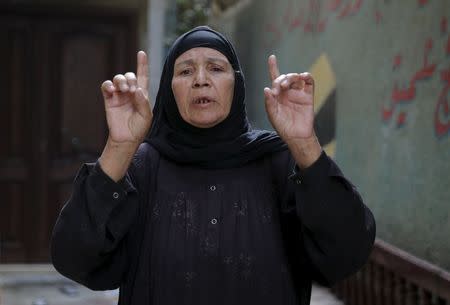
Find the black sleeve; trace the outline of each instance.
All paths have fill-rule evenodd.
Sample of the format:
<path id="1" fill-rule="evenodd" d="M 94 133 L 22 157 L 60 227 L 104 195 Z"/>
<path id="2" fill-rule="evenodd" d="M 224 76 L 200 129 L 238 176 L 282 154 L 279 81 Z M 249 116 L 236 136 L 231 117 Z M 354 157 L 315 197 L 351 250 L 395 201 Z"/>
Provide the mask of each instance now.
<path id="1" fill-rule="evenodd" d="M 51 241 L 51 257 L 54 267 L 63 275 L 93 290 L 105 290 L 118 288 L 128 266 L 128 260 L 124 237 L 127 233 L 135 220 L 138 203 L 138 194 L 128 173 L 123 179 L 116 183 L 103 172 L 98 162 L 89 164 L 84 164 L 79 171 L 73 185 L 72 195 L 62 209 L 53 230 Z"/>
<path id="2" fill-rule="evenodd" d="M 365 264 L 370 254 L 374 242 L 376 229 L 373 215 L 363 202 L 361 197 L 354 186 L 342 173 L 334 161 L 323 151 L 318 160 L 305 170 L 300 170 L 289 153 L 288 168 L 291 168 L 291 174 L 284 179 L 287 190 L 284 199 L 288 201 L 283 204 L 285 207 L 294 206 L 290 211 L 295 211 L 301 223 L 303 245 L 310 262 L 313 279 L 324 285 L 329 286 L 355 272 Z"/>

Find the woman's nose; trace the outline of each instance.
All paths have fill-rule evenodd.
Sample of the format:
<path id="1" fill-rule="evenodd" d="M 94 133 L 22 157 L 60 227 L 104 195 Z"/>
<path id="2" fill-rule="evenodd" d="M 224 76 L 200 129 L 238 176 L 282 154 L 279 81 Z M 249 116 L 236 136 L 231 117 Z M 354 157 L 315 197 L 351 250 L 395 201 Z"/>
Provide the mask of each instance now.
<path id="1" fill-rule="evenodd" d="M 204 70 L 203 69 L 199 69 L 195 75 L 193 86 L 194 84 L 194 87 L 198 87 L 209 86 L 210 84 L 207 76 Z"/>

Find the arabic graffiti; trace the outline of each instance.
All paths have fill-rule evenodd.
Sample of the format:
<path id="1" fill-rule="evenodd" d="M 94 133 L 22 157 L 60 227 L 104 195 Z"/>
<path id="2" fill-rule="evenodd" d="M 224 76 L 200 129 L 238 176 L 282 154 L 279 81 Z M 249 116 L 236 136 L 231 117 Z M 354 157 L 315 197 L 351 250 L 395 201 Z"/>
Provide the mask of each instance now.
<path id="1" fill-rule="evenodd" d="M 433 48 L 433 41 L 430 37 L 424 44 L 424 53 L 422 61 L 422 66 L 413 74 L 404 88 L 400 87 L 398 81 L 394 81 L 393 87 L 390 100 L 387 104 L 382 104 L 382 120 L 387 123 L 392 120 L 396 120 L 396 127 L 404 126 L 407 121 L 407 109 L 404 105 L 410 105 L 416 96 L 417 82 L 431 78 L 437 71 L 439 74 L 439 80 L 443 83 L 443 87 L 439 94 L 434 111 L 434 128 L 435 134 L 439 137 L 449 136 L 450 132 L 450 117 L 448 96 L 450 92 L 450 67 L 445 68 L 438 70 L 439 62 L 431 63 L 429 59 L 429 55 Z M 447 17 L 442 17 L 440 23 L 441 35 L 447 35 L 444 47 L 444 54 L 450 56 L 450 34 L 447 34 L 448 28 Z M 394 56 L 392 68 L 396 71 L 401 66 L 403 61 L 402 54 L 398 54 Z"/>
<path id="2" fill-rule="evenodd" d="M 440 27 L 441 33 L 444 34 L 447 32 L 448 22 L 447 18 L 448 17 L 444 16 L 441 18 Z"/>
<path id="3" fill-rule="evenodd" d="M 449 134 L 450 128 L 449 100 L 447 99 L 450 88 L 450 68 L 441 71 L 440 75 L 440 79 L 445 82 L 444 87 L 439 96 L 438 102 L 436 105 L 434 115 L 435 132 L 438 137 L 441 137 Z"/>
<path id="4" fill-rule="evenodd" d="M 375 0 L 374 5 L 375 3 L 374 10 L 374 17 L 376 25 L 378 25 L 382 22 L 383 18 L 383 14 L 380 8 L 380 4 L 381 0 Z M 420 7 L 424 7 L 427 3 L 428 5 L 429 0 L 418 0 L 418 3 Z M 381 5 L 384 5 L 386 4 L 386 1 L 384 1 L 385 2 Z"/>
<path id="5" fill-rule="evenodd" d="M 264 36 L 269 40 L 266 40 L 264 44 L 267 46 L 270 46 L 275 44 L 279 41 L 281 40 L 281 32 L 279 28 L 273 23 L 267 23 L 265 26 L 266 33 L 272 34 L 270 35 Z"/>
<path id="6" fill-rule="evenodd" d="M 443 38 L 445 39 L 444 46 L 444 52 L 449 58 L 450 52 L 450 39 L 448 19 L 445 15 L 438 22 L 441 35 L 440 39 L 436 37 L 426 39 L 423 44 L 423 54 L 420 67 L 405 81 L 394 80 L 389 99 L 382 104 L 381 111 L 382 121 L 388 124 L 394 121 L 394 126 L 401 127 L 408 124 L 410 108 L 416 97 L 416 93 L 425 80 L 437 76 L 442 84 L 442 89 L 436 96 L 437 100 L 434 111 L 434 129 L 437 136 L 442 137 L 450 134 L 449 100 L 450 88 L 450 66 L 441 69 L 442 59 L 440 62 L 436 59 L 431 60 L 430 53 L 436 54 L 436 50 L 441 51 L 440 46 Z M 266 49 L 272 48 L 295 30 L 300 30 L 306 33 L 320 33 L 325 31 L 332 17 L 339 21 L 347 19 L 359 13 L 367 2 L 363 0 L 308 0 L 304 1 L 286 0 L 282 14 L 277 14 L 264 25 L 265 33 L 263 43 Z M 375 25 L 380 25 L 384 20 L 382 8 L 388 2 L 377 0 L 372 7 Z M 403 54 L 399 53 L 393 57 L 392 68 L 395 72 L 402 67 L 404 59 Z M 270 1 L 267 7 L 270 15 L 278 9 L 279 4 L 275 1 Z M 427 0 L 416 0 L 416 6 L 424 9 L 431 1 Z"/>
<path id="7" fill-rule="evenodd" d="M 324 32 L 326 29 L 327 22 L 331 15 L 335 15 L 338 20 L 345 19 L 358 13 L 362 6 L 364 0 L 327 0 L 323 1 L 317 0 L 309 0 L 306 5 L 294 0 L 289 0 L 279 22 L 270 21 L 264 25 L 266 36 L 264 42 L 264 47 L 272 47 L 283 39 L 283 35 L 291 32 L 297 29 L 303 29 L 304 33 Z M 270 12 L 273 12 L 275 8 L 273 0 L 269 6 Z M 281 29 L 288 29 L 287 33 Z"/>
<path id="8" fill-rule="evenodd" d="M 350 0 L 342 7 L 338 14 L 338 19 L 342 19 L 355 14 L 360 10 L 363 1 L 361 0 Z M 330 2 L 334 2 L 333 5 L 330 5 L 330 9 L 335 12 L 341 5 L 342 0 L 335 0 Z"/>
<path id="9" fill-rule="evenodd" d="M 438 98 L 438 101 L 435 107 L 434 116 L 434 122 L 435 132 L 438 137 L 442 137 L 448 135 L 450 132 L 450 122 L 449 103 L 448 96 L 450 89 L 450 67 L 440 70 L 440 80 L 445 84 Z M 442 17 L 440 25 L 442 35 L 448 33 L 448 26 L 447 17 Z M 450 34 L 448 34 L 447 41 L 445 47 L 445 53 L 448 57 L 450 54 Z"/>
<path id="10" fill-rule="evenodd" d="M 327 22 L 331 15 L 335 14 L 337 20 L 342 20 L 355 15 L 360 11 L 364 2 L 363 0 L 309 0 L 307 5 L 294 0 L 289 0 L 284 13 L 278 23 L 271 21 L 265 24 L 264 28 L 269 37 L 264 42 L 265 47 L 271 47 L 280 41 L 283 37 L 283 29 L 287 28 L 289 33 L 298 28 L 302 28 L 305 33 L 319 32 L 324 32 L 326 29 Z M 383 15 L 380 8 L 379 1 L 375 1 L 374 14 L 375 24 L 380 24 L 383 19 Z M 430 0 L 417 0 L 418 5 L 422 7 L 426 6 Z M 271 1 L 269 12 L 274 12 L 276 1 Z"/>
<path id="11" fill-rule="evenodd" d="M 393 87 L 389 104 L 382 106 L 382 118 L 384 122 L 389 122 L 393 116 L 395 109 L 398 108 L 400 104 L 410 104 L 416 96 L 416 85 L 418 81 L 424 80 L 432 76 L 436 68 L 436 64 L 430 64 L 428 59 L 430 51 L 432 50 L 432 40 L 430 37 L 425 44 L 424 49 L 423 66 L 410 78 L 407 88 L 400 88 L 397 81 L 395 81 Z M 399 127 L 405 124 L 407 115 L 405 111 L 401 111 L 397 117 L 397 126 Z M 393 70 L 398 69 L 402 61 L 402 56 L 398 54 L 394 57 L 393 64 Z"/>

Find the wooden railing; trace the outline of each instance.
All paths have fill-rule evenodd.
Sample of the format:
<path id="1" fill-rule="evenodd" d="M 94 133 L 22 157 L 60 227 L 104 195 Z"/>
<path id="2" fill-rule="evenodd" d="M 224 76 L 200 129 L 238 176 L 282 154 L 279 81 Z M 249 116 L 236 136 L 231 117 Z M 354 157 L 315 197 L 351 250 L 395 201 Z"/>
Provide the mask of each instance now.
<path id="1" fill-rule="evenodd" d="M 399 249 L 380 240 L 376 240 L 375 245 L 368 263 L 359 272 L 334 286 L 331 290 L 347 305 L 450 305 L 450 273 L 438 267 L 411 255 L 406 252 Z"/>

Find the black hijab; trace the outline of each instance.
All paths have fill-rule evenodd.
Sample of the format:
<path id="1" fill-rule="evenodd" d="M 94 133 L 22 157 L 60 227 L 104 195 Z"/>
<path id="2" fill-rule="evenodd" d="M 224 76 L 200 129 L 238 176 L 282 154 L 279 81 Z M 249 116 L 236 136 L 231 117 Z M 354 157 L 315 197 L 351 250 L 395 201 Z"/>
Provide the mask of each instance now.
<path id="1" fill-rule="evenodd" d="M 180 36 L 171 47 L 166 58 L 153 111 L 153 119 L 150 132 L 145 141 L 155 147 L 163 156 L 180 164 L 187 164 L 212 169 L 237 167 L 268 154 L 286 149 L 286 145 L 275 132 L 252 129 L 248 120 L 245 107 L 245 80 L 239 62 L 232 44 L 221 34 L 206 26 L 199 26 Z M 235 80 L 233 100 L 229 114 L 225 120 L 210 128 L 199 128 L 189 124 L 183 120 L 178 110 L 171 86 L 175 61 L 183 53 L 195 47 L 207 47 L 217 50 L 227 57 L 235 73 Z"/>

